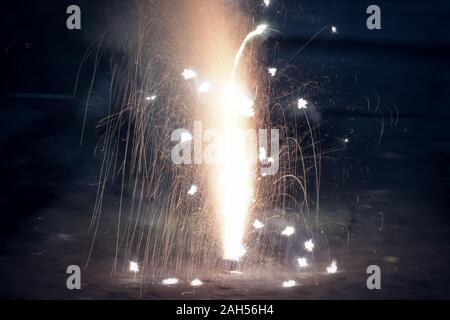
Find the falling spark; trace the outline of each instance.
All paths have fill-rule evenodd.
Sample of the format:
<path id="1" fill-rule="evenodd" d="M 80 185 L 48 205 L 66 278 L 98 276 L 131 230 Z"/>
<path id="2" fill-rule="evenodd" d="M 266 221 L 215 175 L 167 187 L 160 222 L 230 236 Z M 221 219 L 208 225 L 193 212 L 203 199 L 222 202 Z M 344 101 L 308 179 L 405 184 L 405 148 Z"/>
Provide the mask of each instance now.
<path id="1" fill-rule="evenodd" d="M 308 101 L 303 98 L 299 98 L 298 101 L 298 109 L 307 109 Z"/>
<path id="2" fill-rule="evenodd" d="M 337 266 L 336 261 L 333 260 L 331 264 L 331 265 L 326 268 L 327 272 L 333 274 L 337 272 Z"/>
<path id="3" fill-rule="evenodd" d="M 188 190 L 187 194 L 191 196 L 195 194 L 197 192 L 198 188 L 196 185 L 191 185 L 189 190 Z"/>
<path id="4" fill-rule="evenodd" d="M 344 143 L 348 143 L 349 141 L 349 139 L 348 138 L 344 138 L 343 141 Z"/>
<path id="5" fill-rule="evenodd" d="M 200 93 L 204 93 L 210 91 L 211 87 L 211 83 L 207 81 L 204 82 L 199 86 L 198 91 Z"/>
<path id="6" fill-rule="evenodd" d="M 198 279 L 195 279 L 191 281 L 190 285 L 193 286 L 197 287 L 202 285 L 203 283 L 202 281 Z"/>
<path id="7" fill-rule="evenodd" d="M 278 68 L 272 67 L 271 67 L 267 69 L 269 74 L 270 74 L 270 76 L 274 77 L 276 75 L 277 69 Z"/>
<path id="8" fill-rule="evenodd" d="M 264 227 L 264 224 L 260 221 L 257 219 L 256 218 L 253 224 L 253 227 L 256 229 L 260 229 Z"/>
<path id="9" fill-rule="evenodd" d="M 178 283 L 178 279 L 176 278 L 166 278 L 168 279 L 164 279 L 162 282 L 162 284 L 167 285 L 173 285 Z"/>
<path id="10" fill-rule="evenodd" d="M 151 95 L 153 96 L 148 96 L 144 99 L 147 101 L 154 101 L 155 100 L 157 96 L 155 95 Z"/>
<path id="11" fill-rule="evenodd" d="M 299 258 L 297 259 L 298 263 L 301 268 L 306 267 L 308 266 L 307 259 L 304 257 Z"/>
<path id="12" fill-rule="evenodd" d="M 282 285 L 283 287 L 288 288 L 292 287 L 296 285 L 296 282 L 293 280 L 287 280 L 289 281 L 284 281 Z"/>
<path id="13" fill-rule="evenodd" d="M 291 237 L 292 233 L 293 235 L 295 230 L 294 227 L 291 226 L 287 226 L 281 233 L 281 234 L 289 237 L 290 235 Z"/>
<path id="14" fill-rule="evenodd" d="M 337 30 L 336 26 L 331 26 L 332 35 L 333 34 L 337 34 Z"/>
<path id="15" fill-rule="evenodd" d="M 129 269 L 130 271 L 135 273 L 139 272 L 139 266 L 137 262 L 131 261 L 130 260 Z"/>
<path id="16" fill-rule="evenodd" d="M 269 6 L 271 1 L 269 0 L 264 0 L 263 2 L 266 7 L 268 7 Z"/>
<path id="17" fill-rule="evenodd" d="M 186 81 L 187 80 L 197 77 L 196 76 L 196 72 L 191 69 L 184 69 L 184 71 L 183 71 L 182 75 Z"/>
<path id="18" fill-rule="evenodd" d="M 313 239 L 310 239 L 306 241 L 305 240 L 304 245 L 305 249 L 309 252 L 312 252 L 314 248 L 314 244 L 312 240 Z"/>
<path id="19" fill-rule="evenodd" d="M 188 132 L 186 131 L 181 133 L 180 142 L 182 143 L 187 142 L 192 140 L 193 138 L 191 134 Z"/>

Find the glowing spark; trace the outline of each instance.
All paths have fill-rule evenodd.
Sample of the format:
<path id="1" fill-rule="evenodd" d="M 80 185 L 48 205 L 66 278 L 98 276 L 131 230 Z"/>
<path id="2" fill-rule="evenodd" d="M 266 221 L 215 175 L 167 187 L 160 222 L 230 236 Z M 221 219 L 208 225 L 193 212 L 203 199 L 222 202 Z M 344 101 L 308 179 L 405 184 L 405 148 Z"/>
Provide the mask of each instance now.
<path id="1" fill-rule="evenodd" d="M 151 95 L 153 96 L 148 96 L 144 99 L 147 101 L 153 101 L 158 97 L 155 95 Z"/>
<path id="2" fill-rule="evenodd" d="M 298 109 L 307 109 L 308 101 L 302 98 L 298 99 Z"/>
<path id="3" fill-rule="evenodd" d="M 304 245 L 305 249 L 309 252 L 312 252 L 314 248 L 314 244 L 312 240 L 313 239 L 310 239 L 306 241 L 305 240 Z"/>
<path id="4" fill-rule="evenodd" d="M 246 98 L 244 98 L 242 106 L 242 115 L 245 117 L 253 117 L 255 113 L 254 109 L 253 108 L 254 103 L 253 100 Z"/>
<path id="5" fill-rule="evenodd" d="M 266 7 L 268 7 L 269 6 L 271 1 L 269 0 L 264 0 L 263 2 Z"/>
<path id="6" fill-rule="evenodd" d="M 190 141 L 192 141 L 193 137 L 192 136 L 189 132 L 186 131 L 181 133 L 180 142 L 182 143 Z"/>
<path id="7" fill-rule="evenodd" d="M 198 91 L 200 93 L 204 93 L 210 91 L 211 87 L 211 83 L 207 81 L 204 82 L 199 86 Z"/>
<path id="8" fill-rule="evenodd" d="M 237 257 L 240 258 L 246 254 L 247 250 L 244 246 L 241 246 L 237 254 Z"/>
<path id="9" fill-rule="evenodd" d="M 198 279 L 195 279 L 191 281 L 190 285 L 193 286 L 198 287 L 196 286 L 200 286 L 204 283 L 202 281 Z"/>
<path id="10" fill-rule="evenodd" d="M 301 268 L 306 267 L 308 266 L 307 259 L 304 257 L 299 258 L 297 259 L 298 263 Z"/>
<path id="11" fill-rule="evenodd" d="M 281 233 L 283 235 L 288 236 L 292 236 L 290 235 L 294 234 L 295 229 L 293 229 L 295 228 L 291 226 L 287 226 Z"/>
<path id="12" fill-rule="evenodd" d="M 131 261 L 130 260 L 129 269 L 130 271 L 135 273 L 139 272 L 139 266 L 137 262 Z"/>
<path id="13" fill-rule="evenodd" d="M 349 141 L 349 139 L 348 138 L 344 138 L 343 141 L 344 143 L 348 143 Z"/>
<path id="14" fill-rule="evenodd" d="M 260 229 L 264 227 L 264 224 L 260 221 L 257 219 L 256 218 L 253 224 L 253 227 L 256 229 Z"/>
<path id="15" fill-rule="evenodd" d="M 337 30 L 336 26 L 331 26 L 332 35 L 333 34 L 337 34 Z"/>
<path id="16" fill-rule="evenodd" d="M 272 67 L 271 67 L 267 69 L 269 74 L 270 74 L 270 76 L 274 77 L 276 75 L 277 69 L 278 68 Z"/>
<path id="17" fill-rule="evenodd" d="M 337 272 L 337 266 L 336 261 L 333 260 L 331 264 L 331 265 L 326 268 L 327 272 L 333 274 Z"/>
<path id="18" fill-rule="evenodd" d="M 191 196 L 195 194 L 197 192 L 198 188 L 196 185 L 191 185 L 189 190 L 188 190 L 187 194 Z"/>
<path id="19" fill-rule="evenodd" d="M 287 280 L 289 281 L 284 281 L 282 285 L 283 287 L 287 288 L 292 287 L 296 285 L 296 282 L 293 280 Z"/>
<path id="20" fill-rule="evenodd" d="M 176 278 L 166 278 L 168 279 L 164 279 L 162 282 L 162 284 L 167 285 L 173 285 L 178 283 L 178 279 Z"/>
<path id="21" fill-rule="evenodd" d="M 187 80 L 197 77 L 196 76 L 196 72 L 191 69 L 184 69 L 184 71 L 183 71 L 182 75 L 186 81 Z"/>

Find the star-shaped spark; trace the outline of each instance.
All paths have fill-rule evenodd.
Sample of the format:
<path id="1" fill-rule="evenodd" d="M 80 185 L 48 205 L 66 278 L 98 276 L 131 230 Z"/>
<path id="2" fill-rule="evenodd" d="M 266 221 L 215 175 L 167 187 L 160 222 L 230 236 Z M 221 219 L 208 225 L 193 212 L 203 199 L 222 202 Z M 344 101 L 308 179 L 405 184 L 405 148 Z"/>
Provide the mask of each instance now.
<path id="1" fill-rule="evenodd" d="M 278 68 L 272 67 L 268 68 L 267 70 L 270 75 L 270 76 L 274 77 L 276 75 L 277 69 Z"/>
<path id="2" fill-rule="evenodd" d="M 197 77 L 196 76 L 196 72 L 191 69 L 184 69 L 184 71 L 183 71 L 182 75 L 186 81 L 187 80 Z"/>
<path id="3" fill-rule="evenodd" d="M 191 196 L 195 194 L 197 192 L 198 188 L 196 185 L 191 185 L 189 190 L 188 190 L 187 194 Z"/>
<path id="4" fill-rule="evenodd" d="M 305 240 L 304 245 L 305 249 L 309 252 L 312 252 L 314 248 L 314 244 L 312 239 L 310 239 L 306 241 Z"/>
<path id="5" fill-rule="evenodd" d="M 282 235 L 290 237 L 289 236 L 293 235 L 295 231 L 294 227 L 290 226 L 287 226 L 281 233 Z"/>
<path id="6" fill-rule="evenodd" d="M 253 224 L 253 227 L 256 229 L 260 229 L 264 227 L 264 224 L 260 221 L 257 219 L 256 218 Z"/>
<path id="7" fill-rule="evenodd" d="M 307 259 L 304 257 L 300 257 L 302 258 L 298 258 L 297 261 L 299 265 L 301 268 L 306 267 L 308 266 Z"/>
<path id="8" fill-rule="evenodd" d="M 308 101 L 303 98 L 299 98 L 298 101 L 298 109 L 307 109 Z"/>
<path id="9" fill-rule="evenodd" d="M 131 261 L 130 260 L 129 269 L 130 271 L 135 273 L 139 272 L 139 266 L 137 262 Z"/>

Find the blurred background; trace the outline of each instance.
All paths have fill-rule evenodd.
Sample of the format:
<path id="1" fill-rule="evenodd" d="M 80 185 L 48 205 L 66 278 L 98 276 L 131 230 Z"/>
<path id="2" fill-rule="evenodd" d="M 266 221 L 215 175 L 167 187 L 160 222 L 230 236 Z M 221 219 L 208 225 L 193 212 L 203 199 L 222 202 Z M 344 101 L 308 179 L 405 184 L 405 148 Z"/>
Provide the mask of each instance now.
<path id="1" fill-rule="evenodd" d="M 268 60 L 268 64 L 278 66 L 291 60 L 301 80 L 317 79 L 323 86 L 308 91 L 308 98 L 318 110 L 324 141 L 323 149 L 342 149 L 324 156 L 322 175 L 322 206 L 332 219 L 345 223 L 351 234 L 349 246 L 342 255 L 344 271 L 336 282 L 319 289 L 314 287 L 286 294 L 285 298 L 450 298 L 450 237 L 449 192 L 450 134 L 447 130 L 450 117 L 450 38 L 447 25 L 450 9 L 449 1 L 349 1 L 304 1 L 275 0 L 261 15 L 279 31 L 268 39 Z M 110 72 L 106 57 L 117 48 L 107 47 L 102 50 L 89 103 L 84 139 L 80 145 L 87 96 L 93 74 L 94 57 L 90 57 L 81 65 L 84 54 L 99 39 L 120 11 L 131 10 L 133 4 L 121 1 L 18 1 L 2 1 L 0 8 L 0 193 L 0 298 L 96 298 L 137 297 L 138 293 L 108 282 L 100 284 L 86 280 L 88 288 L 81 293 L 65 290 L 65 266 L 73 263 L 82 265 L 89 242 L 81 243 L 76 239 L 86 236 L 95 198 L 100 160 L 93 155 L 101 133 L 94 129 L 95 123 L 107 115 L 106 104 Z M 365 287 L 365 267 L 372 263 L 382 266 L 382 290 L 373 293 Z M 82 13 L 82 30 L 66 29 L 66 8 L 73 4 L 79 5 Z M 368 30 L 366 8 L 375 3 L 381 8 L 381 30 Z M 246 295 L 240 292 L 211 293 L 205 297 L 273 297 L 273 290 Z M 329 26 L 294 57 L 295 53 L 325 26 Z M 150 298 L 177 297 L 176 292 L 165 292 Z M 79 72 L 78 90 L 74 97 L 74 87 Z M 331 26 L 336 26 L 337 34 L 331 33 Z"/>

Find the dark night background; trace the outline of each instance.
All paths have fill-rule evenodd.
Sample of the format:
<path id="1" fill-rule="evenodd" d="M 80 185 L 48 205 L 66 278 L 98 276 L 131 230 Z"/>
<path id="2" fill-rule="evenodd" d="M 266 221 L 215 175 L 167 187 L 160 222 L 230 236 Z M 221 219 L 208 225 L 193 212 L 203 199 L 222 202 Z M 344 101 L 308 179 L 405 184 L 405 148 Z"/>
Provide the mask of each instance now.
<path id="1" fill-rule="evenodd" d="M 327 77 L 331 80 L 322 92 L 309 95 L 321 111 L 325 135 L 332 145 L 342 143 L 342 138 L 349 138 L 344 151 L 330 155 L 323 163 L 322 202 L 346 210 L 344 220 L 349 223 L 354 240 L 350 241 L 355 261 L 367 250 L 378 255 L 368 262 L 381 265 L 385 273 L 382 292 L 368 292 L 363 279 L 357 289 L 344 281 L 340 287 L 319 291 L 306 291 L 298 298 L 450 298 L 450 233 L 449 192 L 450 133 L 447 126 L 450 116 L 450 37 L 449 33 L 450 3 L 446 1 L 320 1 L 286 1 L 281 6 L 275 2 L 273 7 L 283 11 L 268 14 L 268 22 L 274 14 L 282 34 L 271 40 L 279 44 L 279 61 L 287 60 L 324 25 L 337 25 L 338 34 L 333 35 L 327 30 L 308 45 L 292 63 L 307 73 Z M 105 89 L 101 81 L 109 76 L 107 63 L 100 63 L 87 121 L 87 133 L 81 147 L 80 140 L 86 96 L 92 73 L 92 59 L 83 64 L 77 96 L 73 98 L 74 85 L 83 54 L 102 34 L 118 9 L 116 1 L 17 1 L 0 3 L 0 216 L 0 298 L 44 298 L 81 296 L 57 288 L 65 285 L 65 268 L 46 274 L 44 264 L 36 260 L 52 254 L 51 249 L 40 245 L 51 238 L 68 258 L 60 264 L 77 262 L 76 249 L 82 254 L 86 249 L 72 240 L 71 232 L 86 232 L 94 200 L 99 161 L 94 155 L 94 147 L 100 136 L 92 127 L 105 113 Z M 72 4 L 80 5 L 82 12 L 82 30 L 71 31 L 66 28 L 66 7 Z M 371 31 L 366 28 L 366 7 L 371 4 L 380 5 L 382 14 L 382 30 Z M 378 228 L 380 212 L 384 218 L 384 230 L 366 242 L 357 236 Z M 92 297 L 121 297 L 121 292 L 109 293 L 92 285 Z M 398 109 L 398 122 L 391 117 L 392 104 Z M 47 280 L 35 280 L 37 271 Z M 379 99 L 380 112 L 375 112 Z M 364 268 L 359 278 L 365 279 Z"/>

